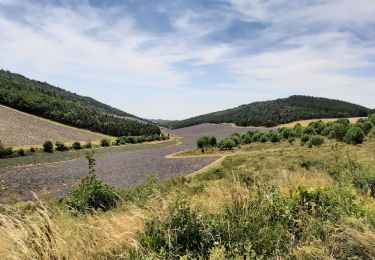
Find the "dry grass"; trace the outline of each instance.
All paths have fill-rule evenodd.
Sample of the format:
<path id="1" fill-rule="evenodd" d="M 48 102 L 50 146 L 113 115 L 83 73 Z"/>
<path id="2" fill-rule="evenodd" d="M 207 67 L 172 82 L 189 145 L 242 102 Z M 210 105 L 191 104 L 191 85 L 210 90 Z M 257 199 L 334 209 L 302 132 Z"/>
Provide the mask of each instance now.
<path id="1" fill-rule="evenodd" d="M 277 127 L 283 127 L 292 128 L 298 123 L 305 127 L 309 125 L 312 121 L 313 122 L 320 120 L 324 122 L 333 122 L 337 120 L 339 118 L 325 118 L 323 119 L 317 119 L 303 120 L 289 123 L 283 124 L 278 125 Z M 351 123 L 355 123 L 362 117 L 354 117 L 352 118 L 348 118 Z"/>
<path id="2" fill-rule="evenodd" d="M 104 138 L 108 138 L 110 137 L 100 134 L 94 133 L 89 131 L 67 126 L 22 112 L 0 105 L 0 140 L 7 146 L 18 148 L 28 148 L 32 146 L 37 147 L 42 145 L 46 140 L 59 141 L 67 143 L 71 143 L 75 141 L 86 142 L 88 141 L 97 142 Z"/>

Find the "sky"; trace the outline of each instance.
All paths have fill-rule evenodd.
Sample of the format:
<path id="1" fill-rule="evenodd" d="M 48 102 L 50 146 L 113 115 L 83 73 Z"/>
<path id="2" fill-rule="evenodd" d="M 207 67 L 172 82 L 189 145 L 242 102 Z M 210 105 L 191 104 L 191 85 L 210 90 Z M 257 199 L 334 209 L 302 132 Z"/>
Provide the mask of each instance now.
<path id="1" fill-rule="evenodd" d="M 375 0 L 164 0 L 0 0 L 0 68 L 46 82 L 79 94 L 91 97 L 115 107 L 144 118 L 180 119 L 259 101 L 285 97 L 296 94 L 308 95 L 339 99 L 375 108 Z"/>

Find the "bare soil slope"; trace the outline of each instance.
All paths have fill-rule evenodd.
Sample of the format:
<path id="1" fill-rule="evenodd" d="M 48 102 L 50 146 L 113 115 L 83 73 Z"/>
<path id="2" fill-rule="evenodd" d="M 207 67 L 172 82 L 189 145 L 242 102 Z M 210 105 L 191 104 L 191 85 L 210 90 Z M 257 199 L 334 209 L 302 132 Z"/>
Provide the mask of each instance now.
<path id="1" fill-rule="evenodd" d="M 102 139 L 103 135 L 67 126 L 44 119 L 25 113 L 0 105 L 0 140 L 7 146 L 15 147 L 28 146 L 37 146 L 43 144 L 45 140 L 68 142 L 79 141 L 96 141 Z"/>

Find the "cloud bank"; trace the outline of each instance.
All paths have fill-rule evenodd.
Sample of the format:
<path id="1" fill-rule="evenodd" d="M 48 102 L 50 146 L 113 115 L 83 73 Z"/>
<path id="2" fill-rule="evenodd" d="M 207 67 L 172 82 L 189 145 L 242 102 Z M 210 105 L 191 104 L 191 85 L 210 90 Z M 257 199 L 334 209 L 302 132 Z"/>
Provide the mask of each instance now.
<path id="1" fill-rule="evenodd" d="M 342 99 L 375 108 L 375 0 L 320 0 L 298 1 L 277 0 L 179 1 L 154 1 L 148 0 L 126 1 L 0 0 L 0 67 L 40 80 L 45 81 L 81 94 L 90 96 L 134 114 L 145 117 L 178 119 L 252 102 L 287 96 L 293 94 L 303 94 Z"/>

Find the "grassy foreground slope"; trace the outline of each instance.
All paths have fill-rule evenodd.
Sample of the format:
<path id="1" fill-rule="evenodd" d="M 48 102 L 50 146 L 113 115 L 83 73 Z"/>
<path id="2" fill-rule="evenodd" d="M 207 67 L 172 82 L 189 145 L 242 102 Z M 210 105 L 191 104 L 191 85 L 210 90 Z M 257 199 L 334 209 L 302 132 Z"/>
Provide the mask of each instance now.
<path id="1" fill-rule="evenodd" d="M 206 114 L 180 121 L 172 121 L 167 124 L 173 128 L 179 128 L 186 127 L 203 123 L 234 123 L 239 126 L 274 126 L 295 121 L 310 119 L 330 118 L 351 117 L 365 117 L 372 111 L 365 107 L 347 102 L 337 100 L 306 96 L 291 96 L 291 97 L 269 101 L 255 102 L 247 105 L 243 105 L 235 108 L 212 113 Z"/>
<path id="2" fill-rule="evenodd" d="M 219 154 L 226 156 L 221 164 L 200 174 L 164 182 L 150 178 L 147 184 L 125 191 L 120 191 L 121 203 L 117 208 L 108 212 L 81 216 L 70 215 L 60 204 L 51 204 L 48 208 L 37 202 L 20 203 L 11 207 L 0 207 L 0 258 L 39 259 L 181 259 L 252 259 L 375 259 L 375 161 L 374 140 L 366 140 L 364 144 L 355 146 L 329 141 L 318 148 L 290 144 L 286 142 L 276 143 L 254 143 L 244 146 L 237 152 L 229 151 Z"/>
<path id="3" fill-rule="evenodd" d="M 7 107 L 0 105 L 0 141 L 7 146 L 12 147 L 39 146 L 43 144 L 46 140 L 50 140 L 54 142 L 59 141 L 66 143 L 77 141 L 85 142 L 90 141 L 99 141 L 105 137 L 104 135 L 68 126 L 35 116 Z"/>
<path id="4" fill-rule="evenodd" d="M 141 121 L 140 119 L 132 115 L 97 101 L 91 98 L 78 95 L 50 85 L 47 83 L 28 79 L 21 75 L 2 70 L 0 70 L 0 104 L 54 121 L 84 129 L 87 129 L 96 132 L 114 136 L 159 134 L 160 130 L 157 126 L 149 122 Z"/>

